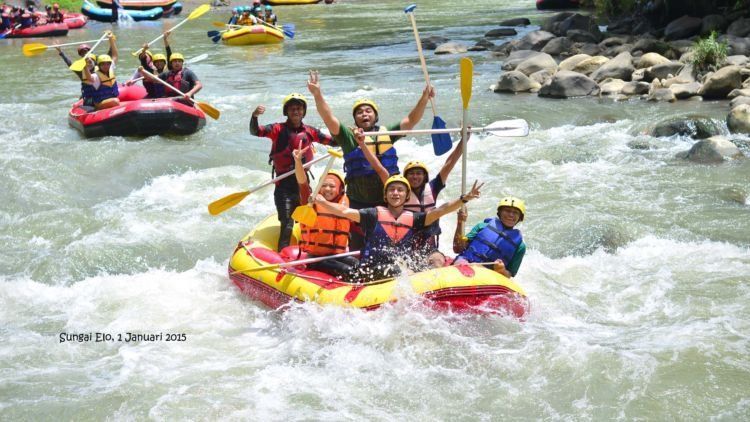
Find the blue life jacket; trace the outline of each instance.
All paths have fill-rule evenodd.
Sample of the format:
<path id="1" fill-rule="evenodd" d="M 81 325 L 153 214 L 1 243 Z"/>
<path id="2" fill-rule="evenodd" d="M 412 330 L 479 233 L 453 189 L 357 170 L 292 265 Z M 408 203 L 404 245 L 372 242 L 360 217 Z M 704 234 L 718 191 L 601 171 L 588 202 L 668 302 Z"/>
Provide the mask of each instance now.
<path id="1" fill-rule="evenodd" d="M 106 75 L 98 70 L 96 72 L 100 79 L 100 85 L 98 89 L 96 89 L 91 85 L 87 83 L 82 83 L 82 94 L 85 105 L 94 105 L 110 98 L 117 98 L 119 94 L 118 84 L 116 82 L 115 77 L 113 72 L 110 72 L 110 75 Z"/>
<path id="2" fill-rule="evenodd" d="M 500 258 L 506 267 L 508 267 L 515 253 L 523 240 L 520 230 L 504 228 L 499 219 L 495 217 L 483 220 L 489 224 L 478 233 L 475 238 L 471 240 L 466 250 L 459 255 L 470 262 L 492 262 Z"/>
<path id="3" fill-rule="evenodd" d="M 374 140 L 369 136 L 365 138 L 365 144 L 380 161 L 387 170 L 390 175 L 399 174 L 398 157 L 390 136 L 386 135 L 380 135 Z M 366 158 L 362 150 L 359 147 L 344 155 L 344 169 L 347 178 L 376 175 L 376 173 Z M 385 127 L 374 126 L 372 131 L 387 131 Z"/>

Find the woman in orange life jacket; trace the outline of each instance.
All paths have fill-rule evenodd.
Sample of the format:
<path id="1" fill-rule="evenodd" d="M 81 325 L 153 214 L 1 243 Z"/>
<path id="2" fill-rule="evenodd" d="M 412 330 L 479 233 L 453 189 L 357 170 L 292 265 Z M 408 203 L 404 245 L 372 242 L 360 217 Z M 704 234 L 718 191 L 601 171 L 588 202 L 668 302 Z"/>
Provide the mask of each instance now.
<path id="1" fill-rule="evenodd" d="M 317 218 L 313 226 L 301 225 L 300 252 L 306 252 L 308 258 L 344 253 L 348 250 L 350 221 L 345 218 L 333 215 L 322 210 L 318 206 L 314 206 L 317 213 Z M 327 201 L 348 207 L 348 199 L 345 194 L 344 177 L 340 172 L 332 169 L 323 177 L 320 193 Z M 315 263 L 307 264 L 307 268 L 322 271 L 335 276 L 346 278 L 352 274 L 360 262 L 353 255 L 339 258 L 332 258 Z M 306 151 L 313 147 L 308 146 L 303 149 L 297 149 L 293 150 L 296 180 L 299 187 L 299 197 L 300 203 L 307 203 L 312 192 L 304 169 L 302 160 Z"/>
<path id="2" fill-rule="evenodd" d="M 259 125 L 258 117 L 265 112 L 265 105 L 259 105 L 253 110 L 249 126 L 249 131 L 253 136 L 269 138 L 272 142 L 271 151 L 269 155 L 269 162 L 272 166 L 272 173 L 278 175 L 294 169 L 294 161 L 292 151 L 300 147 L 305 148 L 313 142 L 330 145 L 332 141 L 331 136 L 324 134 L 319 130 L 303 123 L 307 108 L 307 99 L 299 93 L 293 93 L 285 97 L 282 103 L 283 115 L 287 117 L 286 121 L 263 126 Z M 294 223 L 291 215 L 296 207 L 300 205 L 299 188 L 295 179 L 287 178 L 275 183 L 274 201 L 281 226 L 278 248 L 280 250 L 289 245 Z M 313 151 L 308 149 L 304 154 L 302 161 L 306 162 L 312 159 Z"/>
<path id="3" fill-rule="evenodd" d="M 83 86 L 82 93 L 84 105 L 92 105 L 98 110 L 119 106 L 119 102 L 118 98 L 119 92 L 115 74 L 115 68 L 118 55 L 116 45 L 114 41 L 114 35 L 110 31 L 108 35 L 110 41 L 112 56 L 104 54 L 97 57 L 97 68 L 93 73 L 88 66 L 85 66 L 82 73 Z"/>
<path id="4" fill-rule="evenodd" d="M 408 180 L 400 175 L 393 175 L 386 181 L 383 193 L 386 205 L 357 210 L 327 201 L 321 194 L 315 198 L 315 203 L 334 215 L 345 217 L 354 222 L 359 223 L 365 234 L 365 245 L 360 254 L 361 262 L 358 278 L 364 281 L 376 280 L 389 277 L 394 277 L 400 273 L 396 262 L 403 257 L 410 269 L 420 270 L 423 265 L 422 260 L 413 260 L 415 233 L 444 215 L 457 210 L 464 204 L 480 196 L 480 190 L 483 184 L 477 185 L 476 180 L 468 193 L 427 212 L 412 212 L 404 209 L 404 205 L 407 201 L 411 192 Z"/>

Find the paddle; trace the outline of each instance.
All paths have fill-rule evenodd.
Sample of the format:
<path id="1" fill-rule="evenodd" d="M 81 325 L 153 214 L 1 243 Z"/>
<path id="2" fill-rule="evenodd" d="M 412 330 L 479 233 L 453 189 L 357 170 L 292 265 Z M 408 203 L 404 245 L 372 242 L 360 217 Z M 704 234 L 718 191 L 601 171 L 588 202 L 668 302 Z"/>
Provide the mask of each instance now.
<path id="1" fill-rule="evenodd" d="M 323 181 L 331 168 L 335 159 L 343 157 L 343 153 L 329 148 L 328 152 L 331 156 L 309 200 L 308 204 L 299 206 L 295 209 L 291 216 L 296 221 L 307 226 L 313 226 L 317 219 L 317 213 L 313 206 L 314 199 L 318 194 L 322 186 Z"/>
<path id="2" fill-rule="evenodd" d="M 61 44 L 47 45 L 40 43 L 36 43 L 24 44 L 22 48 L 23 54 L 28 57 L 36 56 L 43 53 L 50 48 L 54 48 L 61 47 L 65 46 L 78 45 L 86 43 L 93 43 L 99 40 L 89 40 L 87 41 L 83 41 L 67 43 Z"/>
<path id="3" fill-rule="evenodd" d="M 262 24 L 282 31 L 285 35 L 291 39 L 295 37 L 295 24 L 284 24 L 280 27 L 264 22 L 265 21 L 257 20 Z M 223 27 L 238 28 L 245 26 L 250 26 L 248 25 L 239 25 L 229 24 L 216 21 L 212 22 L 213 26 L 219 27 Z"/>
<path id="4" fill-rule="evenodd" d="M 522 119 L 506 120 L 496 121 L 484 127 L 472 127 L 467 130 L 471 133 L 492 132 L 495 136 L 506 137 L 520 137 L 527 136 L 529 132 L 528 123 Z M 463 131 L 463 128 L 447 128 L 443 129 L 424 129 L 402 130 L 379 132 L 364 132 L 365 136 L 387 135 L 392 136 L 441 133 L 459 133 Z"/>
<path id="5" fill-rule="evenodd" d="M 416 7 L 416 3 L 406 7 L 404 11 L 409 17 L 411 22 L 423 73 L 427 85 L 431 85 L 422 48 L 421 42 L 413 12 Z M 449 151 L 452 147 L 452 140 L 448 134 L 434 133 L 432 135 L 433 148 L 436 155 L 441 155 Z M 429 98 L 433 113 L 433 129 L 442 129 L 446 127 L 446 123 L 437 114 L 434 98 Z"/>
<path id="6" fill-rule="evenodd" d="M 0 33 L 0 39 L 3 39 L 12 32 L 13 32 L 13 30 L 17 29 L 22 26 L 21 24 L 17 24 L 12 28 L 10 28 L 6 30 L 2 33 Z"/>
<path id="7" fill-rule="evenodd" d="M 169 32 L 172 32 L 188 21 L 196 19 L 204 14 L 210 10 L 210 4 L 203 4 L 198 7 L 189 14 L 185 19 L 174 26 Z M 162 34 L 150 42 L 149 41 L 148 46 L 163 38 L 164 34 Z M 132 53 L 133 56 L 139 56 L 143 50 L 143 48 L 139 48 L 136 52 Z"/>
<path id="8" fill-rule="evenodd" d="M 473 72 L 473 63 L 471 59 L 465 57 L 460 60 L 460 86 L 463 108 L 462 131 L 462 139 L 467 139 L 468 121 L 468 107 L 471 96 Z M 467 155 L 467 142 L 463 142 L 462 145 L 463 150 L 462 157 L 462 178 L 461 195 L 465 194 L 466 190 Z"/>
<path id="9" fill-rule="evenodd" d="M 211 215 L 217 215 L 233 207 L 241 202 L 246 197 L 252 193 L 264 187 L 279 181 L 295 173 L 295 170 L 291 170 L 259 185 L 247 191 L 233 193 L 213 202 L 208 205 L 208 210 Z M 304 164 L 303 167 L 307 168 L 327 158 L 329 155 L 324 155 L 314 159 L 309 162 Z"/>
<path id="10" fill-rule="evenodd" d="M 173 91 L 182 95 L 183 97 L 188 99 L 200 109 L 205 113 L 214 119 L 218 120 L 220 116 L 220 111 L 211 105 L 207 103 L 195 100 L 192 98 L 188 97 L 181 91 L 165 81 L 153 75 L 149 79 L 156 81 L 167 87 Z M 143 69 L 142 65 L 139 69 Z"/>
<path id="11" fill-rule="evenodd" d="M 291 267 L 304 264 L 313 263 L 336 258 L 358 255 L 361 251 L 352 251 L 343 253 L 319 257 L 305 259 L 274 264 L 265 265 L 253 268 L 233 271 L 230 275 L 233 275 L 238 273 L 265 270 L 276 268 L 280 268 Z"/>
<path id="12" fill-rule="evenodd" d="M 85 54 L 83 58 L 77 60 L 70 65 L 69 69 L 75 72 L 82 72 L 86 64 L 86 60 L 91 56 L 98 45 L 108 36 L 110 31 L 106 31 L 96 42 L 89 51 Z"/>
<path id="13" fill-rule="evenodd" d="M 185 61 L 186 64 L 192 64 L 203 60 L 207 58 L 208 54 L 204 53 L 202 54 L 192 58 Z M 131 79 L 125 83 L 129 83 L 134 84 L 132 83 L 138 82 L 146 78 L 142 76 L 137 78 Z"/>

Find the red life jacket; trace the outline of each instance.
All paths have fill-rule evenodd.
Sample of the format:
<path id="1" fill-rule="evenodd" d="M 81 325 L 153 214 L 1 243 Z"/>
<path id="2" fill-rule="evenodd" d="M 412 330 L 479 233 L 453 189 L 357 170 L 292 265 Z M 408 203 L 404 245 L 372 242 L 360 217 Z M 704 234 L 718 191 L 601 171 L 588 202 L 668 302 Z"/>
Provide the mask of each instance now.
<path id="1" fill-rule="evenodd" d="M 294 159 L 292 153 L 293 150 L 301 148 L 303 149 L 312 144 L 312 137 L 306 133 L 307 128 L 304 124 L 296 134 L 289 126 L 283 125 L 276 141 L 269 155 L 269 163 L 272 163 L 275 174 L 281 174 L 289 171 L 294 168 Z M 314 154 L 312 147 L 304 153 L 302 160 L 303 164 L 313 159 Z"/>
<path id="2" fill-rule="evenodd" d="M 430 183 L 428 181 L 423 188 L 421 198 L 412 190 L 409 198 L 404 205 L 404 208 L 413 212 L 427 212 L 435 208 L 436 204 L 436 201 L 432 192 Z"/>
<path id="3" fill-rule="evenodd" d="M 167 78 L 167 82 L 174 87 L 179 90 L 183 92 L 182 89 L 182 74 L 184 69 L 182 69 L 178 72 L 170 72 Z"/>

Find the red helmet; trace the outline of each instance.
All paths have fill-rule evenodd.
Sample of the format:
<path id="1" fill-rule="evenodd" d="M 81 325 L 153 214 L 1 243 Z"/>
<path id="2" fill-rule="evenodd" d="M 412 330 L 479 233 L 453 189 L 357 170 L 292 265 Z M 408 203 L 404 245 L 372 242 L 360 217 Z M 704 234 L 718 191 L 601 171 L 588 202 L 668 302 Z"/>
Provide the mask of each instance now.
<path id="1" fill-rule="evenodd" d="M 91 46 L 87 44 L 82 44 L 77 47 L 77 52 L 80 54 L 84 54 L 87 52 L 91 49 Z"/>

